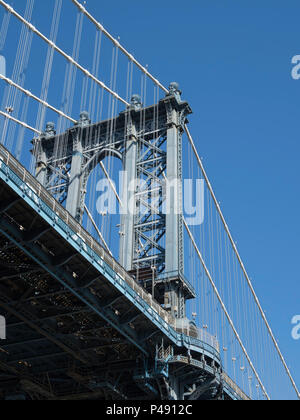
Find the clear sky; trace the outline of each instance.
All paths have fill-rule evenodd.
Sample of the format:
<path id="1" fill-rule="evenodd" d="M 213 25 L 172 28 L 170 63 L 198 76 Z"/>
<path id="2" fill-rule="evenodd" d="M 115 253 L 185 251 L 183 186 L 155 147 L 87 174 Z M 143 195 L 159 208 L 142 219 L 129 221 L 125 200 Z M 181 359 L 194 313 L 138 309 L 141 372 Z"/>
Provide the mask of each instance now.
<path id="1" fill-rule="evenodd" d="M 300 5 L 298 0 L 250 0 L 180 0 L 125 1 L 117 0 L 111 2 L 96 0 L 87 0 L 87 7 L 115 37 L 120 36 L 122 44 L 144 64 L 149 64 L 149 71 L 165 85 L 172 81 L 178 81 L 183 91 L 183 98 L 189 101 L 195 113 L 190 118 L 190 129 L 197 142 L 197 146 L 222 208 L 259 297 L 284 354 L 299 386 L 300 372 L 299 358 L 300 342 L 291 338 L 291 318 L 300 313 L 299 250 L 300 226 L 298 218 L 300 211 L 299 176 L 300 131 L 298 127 L 300 118 L 300 80 L 292 80 L 292 57 L 300 53 Z"/>

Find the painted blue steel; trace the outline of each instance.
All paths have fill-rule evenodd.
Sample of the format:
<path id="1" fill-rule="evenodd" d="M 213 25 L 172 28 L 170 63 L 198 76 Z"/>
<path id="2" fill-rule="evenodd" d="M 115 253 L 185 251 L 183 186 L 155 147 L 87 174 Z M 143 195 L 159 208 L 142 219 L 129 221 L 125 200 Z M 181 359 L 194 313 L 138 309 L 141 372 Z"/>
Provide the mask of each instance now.
<path id="1" fill-rule="evenodd" d="M 68 241 L 70 245 L 88 261 L 117 289 L 133 304 L 165 335 L 177 346 L 182 347 L 205 354 L 220 364 L 220 356 L 217 350 L 208 344 L 200 340 L 185 335 L 178 332 L 164 320 L 160 316 L 152 307 L 139 296 L 137 292 L 132 289 L 98 254 L 85 243 L 83 239 L 66 224 L 37 194 L 31 187 L 27 184 L 4 162 L 0 160 L 0 178 L 14 191 L 36 212 L 49 224 L 55 229 L 58 234 Z"/>

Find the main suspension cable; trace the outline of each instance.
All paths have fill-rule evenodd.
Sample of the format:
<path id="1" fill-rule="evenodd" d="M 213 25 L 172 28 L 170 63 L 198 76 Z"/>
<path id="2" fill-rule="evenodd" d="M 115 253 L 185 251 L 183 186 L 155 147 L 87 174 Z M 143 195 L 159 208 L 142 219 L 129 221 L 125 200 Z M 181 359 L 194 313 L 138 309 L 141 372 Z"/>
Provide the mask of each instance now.
<path id="1" fill-rule="evenodd" d="M 99 85 L 110 94 L 125 105 L 130 105 L 124 99 L 98 79 L 85 68 L 82 66 L 70 56 L 66 53 L 52 41 L 49 39 L 42 33 L 31 23 L 27 21 L 24 17 L 14 10 L 14 8 L 2 0 L 0 0 L 0 4 L 9 12 L 17 18 L 33 32 L 65 58 L 68 61 L 82 71 L 86 76 L 90 78 Z"/>
<path id="2" fill-rule="evenodd" d="M 126 56 L 148 77 L 158 86 L 166 93 L 168 93 L 168 89 L 163 86 L 143 65 L 138 62 L 139 61 L 123 47 L 118 40 L 113 37 L 103 26 L 100 22 L 95 19 L 79 1 L 75 0 L 71 0 L 79 9 L 99 30 L 103 32 L 103 33 L 110 41 L 114 43 L 117 48 Z"/>
<path id="3" fill-rule="evenodd" d="M 0 110 L 0 115 L 4 117 L 9 119 L 10 120 L 36 133 L 39 135 L 43 134 L 38 130 L 32 127 L 26 123 L 13 117 L 7 113 L 4 112 Z"/>
<path id="4" fill-rule="evenodd" d="M 10 85 L 16 88 L 29 97 L 33 99 L 63 117 L 69 120 L 74 123 L 76 123 L 76 120 L 56 108 L 40 98 L 28 90 L 25 89 L 7 77 L 0 73 L 0 78 Z"/>

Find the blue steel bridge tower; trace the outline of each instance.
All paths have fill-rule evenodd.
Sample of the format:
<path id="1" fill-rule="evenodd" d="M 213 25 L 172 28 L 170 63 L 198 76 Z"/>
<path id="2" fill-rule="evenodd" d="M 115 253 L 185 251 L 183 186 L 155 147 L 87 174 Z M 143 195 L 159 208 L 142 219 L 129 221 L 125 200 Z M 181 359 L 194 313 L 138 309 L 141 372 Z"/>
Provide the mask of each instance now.
<path id="1" fill-rule="evenodd" d="M 127 206 L 120 219 L 120 264 L 131 274 L 138 279 L 160 304 L 176 318 L 186 319 L 186 299 L 195 298 L 194 290 L 184 277 L 184 262 L 182 198 L 182 137 L 187 117 L 192 111 L 188 103 L 182 100 L 178 84 L 174 82 L 170 84 L 170 92 L 157 104 L 144 108 L 138 95 L 134 95 L 129 106 L 115 118 L 92 124 L 87 112 L 82 112 L 79 121 L 64 133 L 56 134 L 54 124 L 49 122 L 42 136 L 34 141 L 34 147 L 37 160 L 36 175 L 38 180 L 59 202 L 64 203 L 67 210 L 77 221 L 82 222 L 88 178 L 95 167 L 107 156 L 114 157 L 122 161 L 124 170 L 123 191 L 122 196 Z M 57 157 L 54 150 L 60 142 L 66 144 L 63 154 Z"/>

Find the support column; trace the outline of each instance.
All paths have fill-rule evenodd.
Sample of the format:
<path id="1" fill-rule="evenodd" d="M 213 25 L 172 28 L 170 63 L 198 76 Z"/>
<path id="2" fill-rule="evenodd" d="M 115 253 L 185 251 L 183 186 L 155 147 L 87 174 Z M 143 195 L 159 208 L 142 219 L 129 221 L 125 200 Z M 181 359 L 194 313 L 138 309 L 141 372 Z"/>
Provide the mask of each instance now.
<path id="1" fill-rule="evenodd" d="M 165 271 L 167 277 L 171 277 L 173 281 L 166 283 L 165 296 L 165 307 L 171 310 L 172 315 L 177 318 L 181 318 L 185 316 L 185 304 L 182 308 L 180 276 L 183 275 L 184 267 L 182 228 L 182 214 L 183 210 L 182 197 L 182 180 L 181 161 L 182 135 L 178 124 L 179 118 L 178 111 L 175 107 L 175 102 L 166 101 L 168 121 L 167 140 L 167 188 L 166 225 L 166 266 Z"/>
<path id="2" fill-rule="evenodd" d="M 55 136 L 56 135 L 55 126 L 54 122 L 48 122 L 44 131 L 41 136 L 37 141 L 36 146 L 37 150 L 36 151 L 36 179 L 46 188 L 47 176 L 47 160 L 46 145 L 46 141 Z"/>
<path id="3" fill-rule="evenodd" d="M 83 137 L 87 135 L 87 130 L 91 123 L 88 112 L 86 111 L 81 111 L 79 120 L 71 131 L 73 139 L 73 151 L 71 164 L 70 177 L 66 204 L 66 208 L 75 219 L 81 224 L 84 212 L 84 200 L 86 192 L 85 190 L 87 182 L 87 173 L 83 171 L 84 162 L 83 149 L 84 149 L 83 142 Z"/>
<path id="4" fill-rule="evenodd" d="M 182 196 L 181 191 L 181 175 L 179 172 L 178 158 L 179 160 L 179 149 L 181 146 L 181 136 L 179 135 L 177 127 L 173 125 L 167 132 L 167 180 L 169 185 L 167 185 L 167 201 L 166 228 L 166 273 L 176 272 L 179 273 L 181 267 L 183 256 L 179 254 L 183 247 L 179 245 L 180 238 L 179 225 L 180 221 L 180 217 L 182 214 L 182 202 L 179 201 Z M 176 112 L 173 110 L 174 116 L 176 119 Z"/>
<path id="5" fill-rule="evenodd" d="M 186 306 L 185 302 L 187 298 L 184 275 L 183 216 L 182 146 L 183 125 L 186 121 L 186 116 L 192 112 L 187 102 L 182 101 L 178 83 L 174 82 L 170 84 L 169 93 L 164 100 L 166 109 L 167 137 L 167 184 L 166 189 L 167 193 L 166 220 L 166 244 L 165 271 L 166 275 L 164 300 L 166 309 L 170 310 L 173 316 L 183 320 L 186 316 Z"/>
<path id="6" fill-rule="evenodd" d="M 81 221 L 82 215 L 82 210 L 80 205 L 81 201 L 82 176 L 83 150 L 81 139 L 81 130 L 74 130 L 72 134 L 74 135 L 73 144 L 73 151 L 71 167 L 70 174 L 70 178 L 67 198 L 66 205 L 66 209 L 77 221 Z"/>
<path id="7" fill-rule="evenodd" d="M 135 241 L 134 238 L 134 228 L 136 208 L 136 198 L 135 200 L 137 171 L 136 165 L 137 161 L 137 139 L 136 128 L 130 111 L 128 114 L 127 126 L 126 147 L 123 160 L 124 164 L 124 176 L 122 188 L 122 197 L 123 209 L 121 209 L 122 214 L 121 218 L 120 241 L 120 264 L 128 271 L 133 270 L 133 262 L 135 253 L 134 246 Z"/>
<path id="8" fill-rule="evenodd" d="M 47 159 L 45 150 L 43 148 L 42 140 L 40 139 L 37 146 L 38 148 L 37 156 L 36 169 L 36 178 L 39 183 L 43 186 L 46 187 L 47 166 Z"/>

